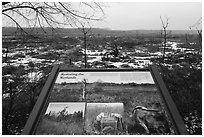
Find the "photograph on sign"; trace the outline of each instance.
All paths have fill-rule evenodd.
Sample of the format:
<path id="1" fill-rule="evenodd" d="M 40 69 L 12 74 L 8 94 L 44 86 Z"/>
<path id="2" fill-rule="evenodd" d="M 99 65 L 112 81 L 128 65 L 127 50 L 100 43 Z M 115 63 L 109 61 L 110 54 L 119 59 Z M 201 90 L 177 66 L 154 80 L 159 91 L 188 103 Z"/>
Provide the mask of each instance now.
<path id="1" fill-rule="evenodd" d="M 48 106 L 46 111 L 42 118 L 42 119 L 36 131 L 37 136 L 38 135 L 61 134 L 68 134 L 77 132 L 79 134 L 83 134 L 84 113 L 85 109 L 85 103 L 67 102 L 50 102 Z"/>
<path id="2" fill-rule="evenodd" d="M 49 97 L 49 104 L 40 122 L 36 131 L 36 134 L 61 134 L 94 135 L 112 135 L 157 134 L 175 134 L 175 130 L 162 101 L 159 92 L 149 71 L 115 71 L 111 72 L 105 71 L 107 72 L 59 72 L 59 73 Z M 81 117 L 74 120 L 75 116 L 79 112 Z M 75 107 L 77 113 L 72 113 Z"/>
<path id="3" fill-rule="evenodd" d="M 114 134 L 118 134 L 123 132 L 125 127 L 124 126 L 123 122 L 124 112 L 124 108 L 123 103 L 87 103 L 86 110 L 85 122 L 85 126 L 84 128 L 86 132 L 92 134 L 96 133 L 100 133 L 100 132 L 104 134 L 110 133 Z"/>

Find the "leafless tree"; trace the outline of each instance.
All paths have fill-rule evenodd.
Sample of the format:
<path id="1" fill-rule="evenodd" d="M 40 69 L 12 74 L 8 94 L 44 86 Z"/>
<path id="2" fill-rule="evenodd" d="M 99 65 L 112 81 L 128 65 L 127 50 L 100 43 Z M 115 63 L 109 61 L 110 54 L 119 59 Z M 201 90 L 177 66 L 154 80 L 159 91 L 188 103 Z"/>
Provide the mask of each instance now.
<path id="1" fill-rule="evenodd" d="M 86 91 L 87 79 L 84 78 L 82 81 L 82 86 L 83 92 L 82 99 L 85 100 L 86 98 Z"/>
<path id="2" fill-rule="evenodd" d="M 189 27 L 191 29 L 189 30 L 196 29 L 198 35 L 199 43 L 201 46 L 202 44 L 202 17 L 200 18 L 199 19 L 196 23 Z"/>
<path id="3" fill-rule="evenodd" d="M 165 54 L 167 39 L 167 28 L 169 24 L 168 20 L 169 22 L 169 20 L 166 16 L 166 21 L 163 20 L 161 16 L 160 17 L 162 24 L 163 30 L 162 28 L 163 40 L 163 62 L 165 58 Z"/>
<path id="4" fill-rule="evenodd" d="M 76 27 L 80 26 L 85 22 L 95 21 L 99 21 L 103 19 L 105 15 L 103 9 L 104 5 L 105 4 L 96 2 L 90 3 L 83 2 L 79 3 L 55 2 L 3 2 L 2 5 L 3 24 L 7 26 L 7 24 L 11 25 L 10 24 L 15 26 L 20 34 L 28 34 L 28 32 L 24 27 L 28 28 L 30 29 L 28 30 L 32 32 L 35 28 L 40 28 L 45 32 L 46 32 L 45 27 L 49 27 L 53 29 L 51 30 L 56 30 L 56 28 L 65 27 Z M 84 35 L 84 46 L 86 50 L 86 39 L 88 31 L 86 30 L 85 25 L 81 27 Z M 86 54 L 85 56 L 85 64 L 86 62 Z M 7 62 L 7 57 L 6 60 Z M 86 68 L 86 63 L 85 66 Z"/>
<path id="5" fill-rule="evenodd" d="M 83 34 L 83 38 L 84 50 L 84 54 L 85 68 L 87 68 L 87 57 L 86 53 L 87 47 L 87 41 L 88 33 L 90 32 L 91 28 L 90 24 L 88 23 L 90 22 L 82 22 L 84 23 L 80 22 L 81 27 L 80 25 L 79 29 L 79 31 L 80 29 Z"/>
<path id="6" fill-rule="evenodd" d="M 79 24 L 78 23 L 82 20 L 91 20 L 98 21 L 104 18 L 104 12 L 102 8 L 102 4 L 97 2 L 89 3 L 83 2 L 79 3 L 55 2 L 2 2 L 2 7 L 3 23 L 8 23 L 8 21 L 13 24 L 19 29 L 25 32 L 23 28 L 25 27 L 29 28 L 33 28 L 40 27 L 43 29 L 45 27 L 50 27 L 52 28 L 72 26 L 72 27 Z M 6 17 L 8 18 L 3 18 Z"/>

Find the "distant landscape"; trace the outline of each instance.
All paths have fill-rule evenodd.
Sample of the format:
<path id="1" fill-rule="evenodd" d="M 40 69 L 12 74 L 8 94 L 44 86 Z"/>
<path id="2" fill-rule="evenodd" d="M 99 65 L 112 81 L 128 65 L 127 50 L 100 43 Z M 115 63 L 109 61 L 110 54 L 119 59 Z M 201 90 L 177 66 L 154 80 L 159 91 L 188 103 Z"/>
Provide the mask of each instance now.
<path id="1" fill-rule="evenodd" d="M 143 68 L 149 68 L 149 65 L 156 65 L 183 119 L 190 134 L 200 134 L 202 130 L 202 75 L 202 46 L 196 31 L 191 31 L 169 30 L 164 54 L 164 38 L 160 30 L 136 30 L 124 31 L 105 29 L 92 28 L 86 37 L 86 50 L 84 44 L 84 35 L 80 29 L 59 29 L 53 30 L 50 28 L 43 28 L 44 30 L 37 28 L 33 29 L 24 28 L 25 32 L 20 31 L 10 27 L 11 28 L 2 28 L 2 102 L 3 134 L 20 134 L 45 83 L 54 64 L 66 66 L 68 68 L 84 68 L 101 69 L 108 69 L 113 68 L 117 69 L 130 68 L 138 69 Z M 133 107 L 137 105 L 141 105 L 148 108 L 155 107 L 163 111 L 163 107 L 160 103 L 161 100 L 154 85 L 124 85 L 106 85 L 102 87 L 99 83 L 87 86 L 87 102 L 93 103 L 100 102 L 122 102 L 124 105 L 124 113 L 127 117 Z M 50 97 L 50 101 L 75 102 L 82 101 L 82 89 L 77 85 L 64 83 L 60 84 L 56 84 Z M 48 120 L 56 118 L 47 116 L 43 126 L 46 128 L 58 123 Z M 150 124 L 153 133 L 156 134 L 163 131 L 158 131 Z M 83 135 L 84 131 L 75 130 L 78 133 Z M 74 128 L 66 134 L 73 134 Z M 166 130 L 167 135 L 175 133 Z M 67 123 L 62 120 L 65 128 Z M 61 134 L 65 131 L 55 131 Z M 79 123 L 84 121 L 80 118 Z M 80 124 L 79 127 L 81 128 L 84 126 Z M 171 129 L 170 126 L 164 129 Z M 87 60 L 85 64 L 85 56 Z M 65 119 L 69 116 L 64 116 Z M 47 130 L 46 133 L 51 131 Z M 51 127 L 54 129 L 57 127 Z"/>
<path id="2" fill-rule="evenodd" d="M 135 30 L 113 30 L 106 28 L 92 28 L 90 32 L 90 34 L 98 35 L 105 36 L 103 35 L 108 35 L 112 36 L 115 35 L 119 36 L 124 35 L 128 36 L 129 35 L 142 35 L 140 34 L 147 35 L 153 35 L 155 34 L 160 35 L 162 30 L 139 30 L 141 29 Z M 44 34 L 46 31 L 46 33 L 51 35 L 54 31 L 57 34 L 73 36 L 77 36 L 82 35 L 80 28 L 47 28 L 43 28 L 43 30 L 40 28 L 24 28 L 24 29 L 27 33 L 31 33 Z M 168 30 L 168 32 L 172 32 L 170 33 L 174 35 L 177 34 L 197 34 L 197 31 L 195 30 Z M 2 34 L 5 35 L 10 35 L 15 32 L 17 31 L 16 27 L 2 27 Z"/>

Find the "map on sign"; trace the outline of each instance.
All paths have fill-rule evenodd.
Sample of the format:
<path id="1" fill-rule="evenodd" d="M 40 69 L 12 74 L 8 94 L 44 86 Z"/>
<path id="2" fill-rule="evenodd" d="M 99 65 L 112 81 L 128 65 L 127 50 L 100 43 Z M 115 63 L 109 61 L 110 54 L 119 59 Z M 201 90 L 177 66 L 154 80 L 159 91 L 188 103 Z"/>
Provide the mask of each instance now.
<path id="1" fill-rule="evenodd" d="M 164 107 L 159 92 L 149 71 L 115 71 L 111 72 L 103 71 L 88 71 L 82 72 L 66 71 L 59 73 L 52 89 L 51 89 L 47 107 L 44 112 L 36 129 L 35 134 L 40 135 L 107 135 L 129 135 L 152 134 L 166 135 L 167 134 L 176 134 L 172 123 Z"/>

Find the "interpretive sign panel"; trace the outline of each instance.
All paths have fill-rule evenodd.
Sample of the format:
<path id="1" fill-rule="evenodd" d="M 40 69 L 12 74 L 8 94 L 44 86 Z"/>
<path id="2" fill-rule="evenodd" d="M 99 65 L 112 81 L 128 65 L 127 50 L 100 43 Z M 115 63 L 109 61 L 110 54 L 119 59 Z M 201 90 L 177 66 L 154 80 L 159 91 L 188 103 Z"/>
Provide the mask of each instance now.
<path id="1" fill-rule="evenodd" d="M 175 134 L 176 132 L 174 127 L 162 101 L 159 92 L 150 72 L 148 71 L 122 71 L 116 70 L 118 71 L 65 71 L 59 72 L 53 87 L 50 91 L 50 94 L 48 98 L 47 105 L 45 108 L 40 120 L 34 133 L 37 134 L 59 134 L 98 135 L 121 135 L 144 134 Z"/>

